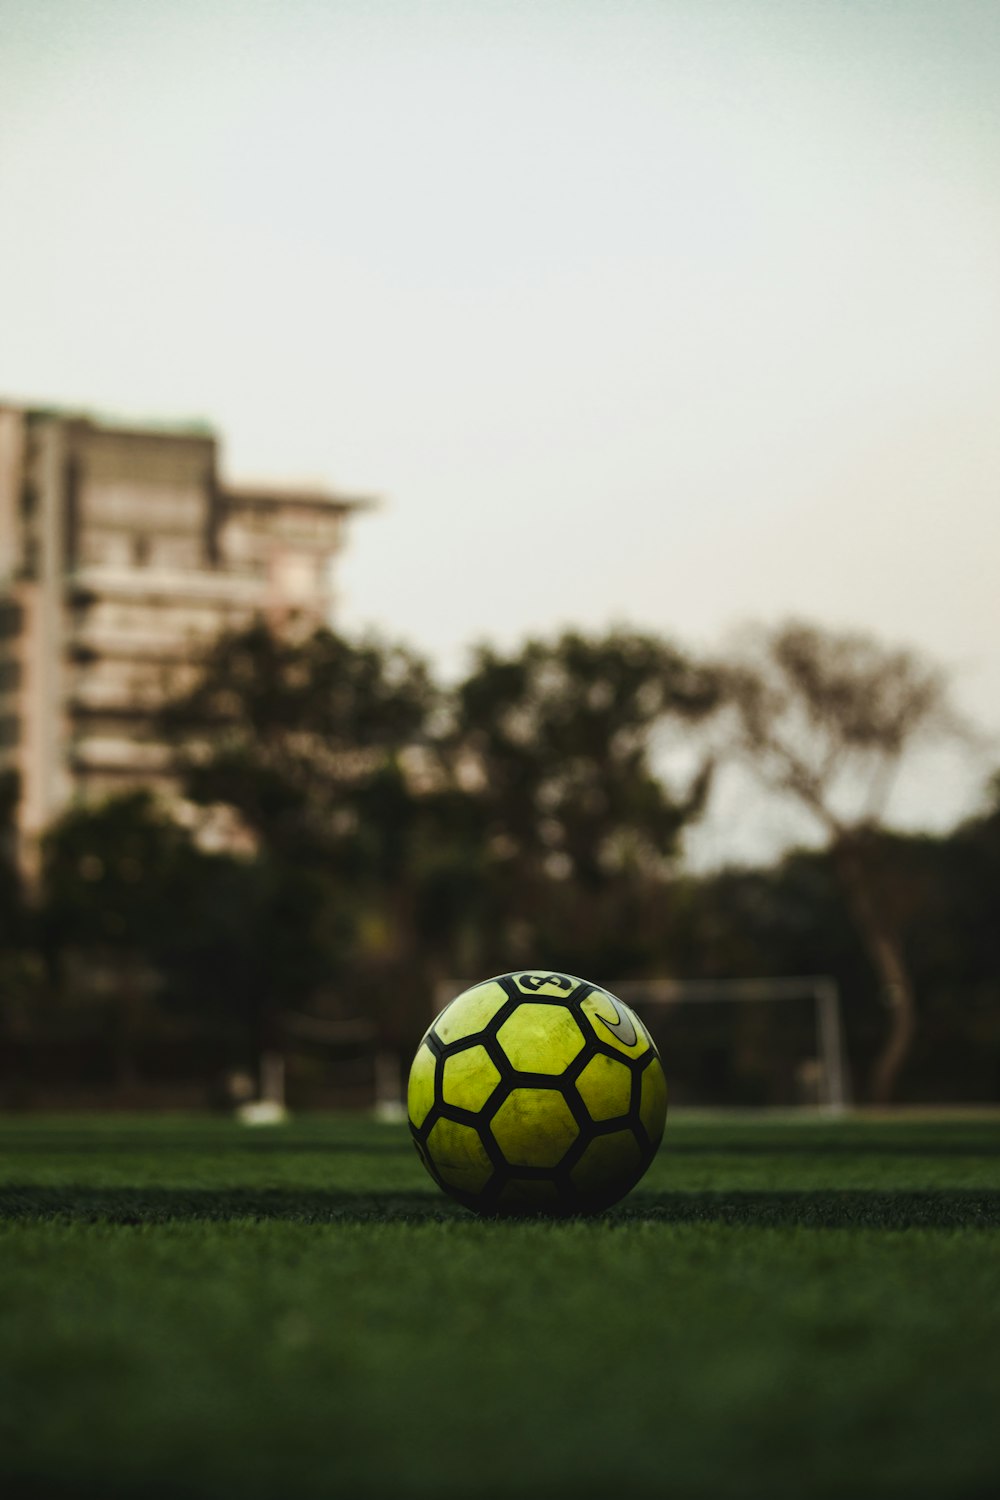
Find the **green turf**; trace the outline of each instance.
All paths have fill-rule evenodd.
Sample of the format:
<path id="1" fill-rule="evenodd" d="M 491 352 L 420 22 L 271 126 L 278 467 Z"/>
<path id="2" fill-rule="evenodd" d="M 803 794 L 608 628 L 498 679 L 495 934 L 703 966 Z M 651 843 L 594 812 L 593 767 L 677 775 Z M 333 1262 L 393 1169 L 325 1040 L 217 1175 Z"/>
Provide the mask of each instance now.
<path id="1" fill-rule="evenodd" d="M 639 1192 L 603 1220 L 551 1224 L 479 1222 L 447 1203 L 427 1180 L 402 1129 L 346 1120 L 251 1131 L 221 1121 L 87 1118 L 0 1121 L 0 1478 L 13 1494 L 185 1497 L 480 1496 L 873 1497 L 986 1497 L 1000 1487 L 1000 1121 L 798 1123 L 671 1121 L 665 1147 Z"/>

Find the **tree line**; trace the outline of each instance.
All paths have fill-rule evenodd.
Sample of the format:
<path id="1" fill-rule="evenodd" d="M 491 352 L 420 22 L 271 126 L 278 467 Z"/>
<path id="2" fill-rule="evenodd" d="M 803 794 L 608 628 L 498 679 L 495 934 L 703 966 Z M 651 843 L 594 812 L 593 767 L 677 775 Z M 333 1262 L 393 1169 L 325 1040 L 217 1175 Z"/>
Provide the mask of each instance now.
<path id="1" fill-rule="evenodd" d="M 923 738 L 960 732 L 942 676 L 913 653 L 797 622 L 750 634 L 723 660 L 700 660 L 674 644 L 640 632 L 567 633 L 506 652 L 482 646 L 463 680 L 446 688 L 412 650 L 319 630 L 303 639 L 258 623 L 211 646 L 194 686 L 170 701 L 156 730 L 171 737 L 183 796 L 166 801 L 142 790 L 69 810 L 45 837 L 38 889 L 26 891 L 10 856 L 0 871 L 3 979 L 0 1024 L 15 1057 L 40 1031 L 99 1025 L 113 1080 L 126 1093 L 136 1080 L 143 1037 L 168 1017 L 204 1040 L 188 1065 L 202 1068 L 290 1049 L 297 1035 L 344 1036 L 361 1020 L 382 1050 L 406 1058 L 426 1025 L 442 982 L 542 963 L 597 979 L 831 973 L 841 982 L 850 1050 L 864 1099 L 992 1098 L 1000 1085 L 1000 931 L 995 904 L 1000 866 L 1000 780 L 982 814 L 944 836 L 903 835 L 885 826 L 889 792 L 898 767 Z M 730 868 L 695 877 L 683 865 L 684 835 L 706 811 L 720 767 L 738 760 L 765 794 L 793 799 L 813 820 L 824 847 L 791 852 L 769 868 Z M 778 1048 L 783 1020 L 776 1012 L 753 1045 Z M 18 789 L 6 782 L 0 816 L 10 828 Z M 668 775 L 670 746 L 683 748 L 687 775 Z M 17 1102 L 16 1077 L 0 1085 Z"/>

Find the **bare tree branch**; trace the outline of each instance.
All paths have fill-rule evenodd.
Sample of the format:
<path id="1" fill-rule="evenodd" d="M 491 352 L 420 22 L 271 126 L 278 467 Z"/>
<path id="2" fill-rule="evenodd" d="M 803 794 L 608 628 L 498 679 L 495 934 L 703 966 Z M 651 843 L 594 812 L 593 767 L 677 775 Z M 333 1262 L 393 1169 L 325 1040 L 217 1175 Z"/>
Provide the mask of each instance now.
<path id="1" fill-rule="evenodd" d="M 836 633 L 798 620 L 745 636 L 740 654 L 719 673 L 732 725 L 731 753 L 747 764 L 770 790 L 793 799 L 809 812 L 826 834 L 854 921 L 880 979 L 890 1019 L 886 1043 L 875 1070 L 874 1097 L 888 1099 L 910 1047 L 916 1022 L 914 998 L 901 942 L 886 915 L 871 842 L 885 816 L 893 785 L 905 757 L 919 744 L 964 732 L 949 702 L 945 675 L 910 650 L 887 647 L 863 633 Z"/>

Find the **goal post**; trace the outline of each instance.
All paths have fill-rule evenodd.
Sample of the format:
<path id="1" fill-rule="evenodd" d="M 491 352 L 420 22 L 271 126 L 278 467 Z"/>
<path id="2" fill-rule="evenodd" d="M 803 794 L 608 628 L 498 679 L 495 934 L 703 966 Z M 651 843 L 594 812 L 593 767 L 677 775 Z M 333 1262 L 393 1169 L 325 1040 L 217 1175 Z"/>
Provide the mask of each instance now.
<path id="1" fill-rule="evenodd" d="M 815 1059 L 818 1069 L 818 1106 L 831 1114 L 843 1113 L 852 1103 L 850 1070 L 845 1047 L 840 992 L 836 981 L 831 975 L 808 975 L 694 980 L 663 978 L 610 980 L 604 987 L 641 1013 L 648 1006 L 669 1008 L 681 1005 L 715 1002 L 751 1003 L 804 1001 L 813 1005 L 815 1033 Z M 439 1011 L 469 985 L 469 981 L 443 979 L 435 987 L 435 1013 Z"/>

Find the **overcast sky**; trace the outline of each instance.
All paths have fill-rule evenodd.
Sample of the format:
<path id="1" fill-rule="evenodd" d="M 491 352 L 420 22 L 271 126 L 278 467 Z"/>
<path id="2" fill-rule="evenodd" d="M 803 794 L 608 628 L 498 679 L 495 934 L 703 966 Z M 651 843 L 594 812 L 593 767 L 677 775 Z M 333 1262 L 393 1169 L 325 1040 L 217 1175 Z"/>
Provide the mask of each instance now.
<path id="1" fill-rule="evenodd" d="M 653 3 L 339 3 L 335 0 L 0 0 L 0 396 L 162 418 L 200 415 L 221 431 L 229 477 L 301 479 L 385 497 L 381 513 L 358 520 L 341 572 L 343 621 L 411 639 L 454 671 L 468 641 L 622 621 L 711 647 L 742 621 L 798 613 L 918 645 L 954 668 L 961 702 L 985 724 L 1000 728 L 1000 12 L 996 0 L 664 0 Z M 936 827 L 970 804 L 997 755 L 928 763 L 904 790 L 899 815 Z M 787 826 L 772 809 L 753 828 L 740 797 L 705 836 L 716 855 L 782 838 Z"/>

